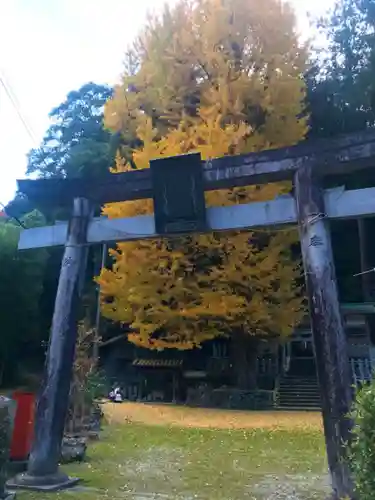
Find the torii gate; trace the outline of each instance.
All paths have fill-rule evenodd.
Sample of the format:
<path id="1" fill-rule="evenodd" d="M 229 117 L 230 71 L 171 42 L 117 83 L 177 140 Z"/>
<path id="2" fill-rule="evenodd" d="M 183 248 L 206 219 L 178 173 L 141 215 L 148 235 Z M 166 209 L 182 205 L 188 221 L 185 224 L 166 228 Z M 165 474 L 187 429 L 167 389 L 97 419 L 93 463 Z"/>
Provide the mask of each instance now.
<path id="1" fill-rule="evenodd" d="M 197 231 L 218 231 L 298 224 L 308 293 L 318 376 L 322 401 L 322 409 L 328 459 L 335 498 L 352 497 L 352 484 L 344 456 L 343 444 L 350 439 L 351 422 L 347 416 L 351 405 L 350 378 L 345 335 L 340 311 L 329 229 L 329 219 L 361 218 L 375 214 L 375 188 L 347 191 L 343 188 L 323 191 L 321 177 L 371 168 L 375 163 L 375 132 L 370 132 L 315 142 L 308 141 L 294 147 L 238 156 L 229 156 L 202 162 L 197 154 L 152 161 L 150 169 L 113 175 L 97 180 L 68 179 L 64 180 L 18 180 L 19 188 L 36 206 L 47 203 L 53 206 L 73 206 L 70 222 L 22 231 L 18 249 L 26 249 L 65 245 L 52 324 L 45 374 L 37 407 L 35 434 L 27 472 L 10 481 L 9 486 L 41 490 L 55 490 L 69 486 L 76 481 L 60 472 L 58 466 L 64 427 L 77 331 L 76 317 L 86 265 L 87 246 L 91 244 L 161 237 Z M 282 196 L 273 201 L 204 209 L 204 191 L 283 181 L 294 180 L 294 195 Z M 155 215 L 113 220 L 91 217 L 93 205 L 154 197 Z M 176 196 L 177 183 L 181 186 Z"/>

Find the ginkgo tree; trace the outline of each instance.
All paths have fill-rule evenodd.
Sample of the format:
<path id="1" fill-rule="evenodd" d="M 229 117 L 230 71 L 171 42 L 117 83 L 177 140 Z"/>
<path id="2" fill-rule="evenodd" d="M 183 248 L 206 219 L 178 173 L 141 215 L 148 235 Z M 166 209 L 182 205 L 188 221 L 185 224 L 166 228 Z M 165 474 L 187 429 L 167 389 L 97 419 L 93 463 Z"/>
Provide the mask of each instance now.
<path id="1" fill-rule="evenodd" d="M 122 134 L 124 142 L 134 146 L 119 150 L 112 173 L 148 168 L 151 159 L 199 151 L 204 159 L 295 144 L 306 136 L 307 126 L 303 111 L 304 93 L 303 73 L 306 60 L 306 48 L 300 45 L 296 31 L 294 13 L 288 5 L 277 0 L 200 0 L 193 2 L 182 0 L 172 9 L 167 7 L 162 16 L 150 18 L 142 33 L 128 54 L 126 72 L 105 109 L 106 124 L 112 131 Z M 291 247 L 297 234 L 292 230 L 280 232 L 271 231 L 214 233 L 151 241 L 143 240 L 118 244 L 112 252 L 114 266 L 101 272 L 102 313 L 111 319 L 131 325 L 133 332 L 128 338 L 138 345 L 154 349 L 176 348 L 190 349 L 220 335 L 231 335 L 236 356 L 234 365 L 239 386 L 247 387 L 254 382 L 252 364 L 256 359 L 260 339 L 287 337 L 303 316 L 303 300 L 297 283 L 300 275 L 299 263 L 292 258 Z M 207 205 L 220 206 L 271 199 L 289 189 L 289 185 L 272 184 L 264 186 L 252 186 L 206 193 Z M 106 205 L 102 211 L 110 218 L 127 217 L 154 212 L 151 199 Z"/>

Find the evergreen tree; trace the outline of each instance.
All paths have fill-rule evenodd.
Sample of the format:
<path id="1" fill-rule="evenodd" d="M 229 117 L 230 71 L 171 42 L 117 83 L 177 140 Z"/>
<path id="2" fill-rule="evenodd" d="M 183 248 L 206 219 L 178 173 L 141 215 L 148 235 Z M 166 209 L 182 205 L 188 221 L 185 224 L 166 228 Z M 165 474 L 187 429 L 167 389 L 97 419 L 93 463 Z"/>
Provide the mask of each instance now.
<path id="1" fill-rule="evenodd" d="M 50 116 L 52 122 L 39 148 L 31 150 L 29 154 L 27 174 L 37 173 L 39 177 L 49 178 L 54 177 L 93 177 L 107 174 L 113 161 L 117 146 L 116 137 L 111 135 L 103 126 L 103 112 L 105 103 L 112 96 L 112 89 L 106 86 L 89 83 L 84 85 L 78 90 L 70 92 L 65 101 L 51 111 Z"/>

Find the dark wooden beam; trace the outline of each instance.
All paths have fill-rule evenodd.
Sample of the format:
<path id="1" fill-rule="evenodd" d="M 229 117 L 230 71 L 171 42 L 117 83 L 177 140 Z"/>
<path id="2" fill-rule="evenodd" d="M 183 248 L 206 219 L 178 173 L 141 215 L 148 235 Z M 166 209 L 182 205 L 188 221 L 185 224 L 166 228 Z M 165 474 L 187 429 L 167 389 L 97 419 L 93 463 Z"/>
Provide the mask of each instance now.
<path id="1" fill-rule="evenodd" d="M 316 141 L 307 141 L 292 147 L 236 156 L 228 156 L 203 162 L 204 187 L 206 191 L 236 187 L 254 184 L 261 184 L 293 179 L 295 172 L 303 166 L 309 165 L 314 167 L 314 174 L 328 176 L 373 167 L 375 163 L 375 130 L 358 134 L 353 134 L 333 139 Z M 109 202 L 152 198 L 152 183 L 150 170 L 146 169 L 118 174 L 111 174 L 95 179 L 66 179 L 18 180 L 18 187 L 21 192 L 27 195 L 32 204 L 39 207 L 58 206 L 69 206 L 75 197 L 84 197 L 99 205 Z"/>
<path id="2" fill-rule="evenodd" d="M 332 250 L 323 193 L 314 175 L 312 167 L 303 167 L 297 171 L 295 179 L 297 213 L 299 222 L 301 245 L 308 295 L 310 316 L 313 335 L 317 372 L 322 402 L 322 410 L 328 460 L 332 481 L 334 499 L 353 498 L 353 487 L 345 456 L 344 444 L 350 441 L 352 423 L 348 416 L 351 405 L 351 385 L 345 332 L 340 310 Z"/>
<path id="3" fill-rule="evenodd" d="M 77 334 L 77 322 L 83 287 L 82 277 L 85 273 L 87 253 L 86 237 L 91 211 L 89 201 L 79 198 L 74 200 L 73 212 L 69 226 L 56 297 L 51 332 L 44 376 L 36 410 L 35 434 L 29 460 L 27 473 L 19 475 L 13 480 L 9 482 L 9 487 L 46 491 L 62 489 L 77 482 L 58 470 L 58 465 L 60 460 L 61 446 L 69 400 L 70 386 Z"/>

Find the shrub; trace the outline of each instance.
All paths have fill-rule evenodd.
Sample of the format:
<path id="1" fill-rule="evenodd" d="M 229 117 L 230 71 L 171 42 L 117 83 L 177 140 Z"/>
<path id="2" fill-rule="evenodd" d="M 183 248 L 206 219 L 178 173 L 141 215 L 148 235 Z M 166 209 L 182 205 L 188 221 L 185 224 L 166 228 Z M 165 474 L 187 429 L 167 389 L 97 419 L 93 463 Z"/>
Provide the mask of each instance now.
<path id="1" fill-rule="evenodd" d="M 93 343 L 97 341 L 94 330 L 88 326 L 87 320 L 80 322 L 78 330 L 78 334 L 75 359 L 73 367 L 73 373 L 70 392 L 70 402 L 66 425 L 66 432 L 73 435 L 86 433 L 89 428 L 94 413 L 98 411 L 96 400 L 102 398 L 106 393 L 107 384 L 106 386 L 104 375 L 98 370 L 96 361 L 92 355 L 92 349 Z"/>
<path id="2" fill-rule="evenodd" d="M 353 436 L 353 440 L 349 448 L 349 458 L 356 489 L 358 495 L 361 500 L 375 500 L 375 381 L 362 387 L 357 393 L 353 407 L 352 416 L 354 421 Z"/>
<path id="3" fill-rule="evenodd" d="M 87 377 L 85 391 L 88 404 L 94 404 L 96 400 L 101 400 L 107 397 L 109 390 L 109 385 L 105 374 L 101 369 L 96 369 L 90 372 Z"/>

